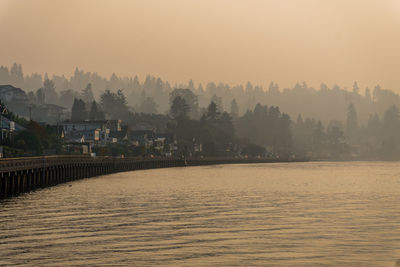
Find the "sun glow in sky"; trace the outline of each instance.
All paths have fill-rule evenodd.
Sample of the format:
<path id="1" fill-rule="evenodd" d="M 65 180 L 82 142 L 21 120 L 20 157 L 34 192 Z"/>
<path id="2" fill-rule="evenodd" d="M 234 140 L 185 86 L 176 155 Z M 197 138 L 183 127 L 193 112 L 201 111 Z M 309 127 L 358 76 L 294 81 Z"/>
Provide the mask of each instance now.
<path id="1" fill-rule="evenodd" d="M 114 72 L 120 75 L 138 75 L 142 78 L 149 73 L 173 82 L 186 82 L 190 79 L 204 83 L 211 81 L 235 84 L 248 81 L 265 86 L 272 80 L 284 87 L 305 81 L 317 88 L 322 81 L 332 85 L 336 83 L 350 88 L 356 79 L 362 87 L 378 84 L 400 92 L 400 1 L 396 0 L 250 0 L 156 0 L 136 1 L 74 0 L 70 1 L 52 0 L 0 0 L 0 65 L 10 65 L 15 62 L 23 64 L 25 73 L 40 72 L 71 75 L 75 67 L 109 76 Z"/>

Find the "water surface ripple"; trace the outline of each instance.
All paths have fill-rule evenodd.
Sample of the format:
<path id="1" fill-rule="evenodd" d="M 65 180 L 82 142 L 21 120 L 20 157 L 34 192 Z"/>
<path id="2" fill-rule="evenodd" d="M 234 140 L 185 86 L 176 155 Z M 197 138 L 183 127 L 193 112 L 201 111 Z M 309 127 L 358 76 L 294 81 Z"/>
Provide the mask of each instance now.
<path id="1" fill-rule="evenodd" d="M 394 266 L 400 255 L 400 162 L 387 162 L 326 163 L 308 163 L 233 165 L 162 169 L 128 172 L 77 181 L 37 191 L 0 202 L 0 266 L 7 266 L 316 266 Z"/>

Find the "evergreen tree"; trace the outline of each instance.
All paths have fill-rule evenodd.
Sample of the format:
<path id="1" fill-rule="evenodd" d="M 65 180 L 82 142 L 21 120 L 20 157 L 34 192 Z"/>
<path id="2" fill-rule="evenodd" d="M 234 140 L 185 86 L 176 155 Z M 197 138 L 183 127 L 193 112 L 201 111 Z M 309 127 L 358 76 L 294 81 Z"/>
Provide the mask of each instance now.
<path id="1" fill-rule="evenodd" d="M 400 156 L 399 146 L 400 142 L 400 115 L 397 105 L 392 105 L 386 110 L 384 114 L 382 127 L 383 139 L 382 145 L 384 156 L 391 159 L 396 158 Z"/>
<path id="2" fill-rule="evenodd" d="M 43 88 L 45 96 L 45 102 L 48 103 L 56 104 L 58 101 L 58 95 L 55 89 L 55 85 L 53 81 L 47 78 L 44 82 L 43 84 Z"/>
<path id="3" fill-rule="evenodd" d="M 223 106 L 222 97 L 219 97 L 215 94 L 214 94 L 211 99 L 211 103 L 212 102 L 215 104 L 218 111 L 218 112 L 222 113 L 224 110 Z"/>
<path id="4" fill-rule="evenodd" d="M 246 86 L 245 90 L 246 94 L 250 95 L 251 94 L 253 90 L 253 86 L 251 82 L 248 81 L 246 85 Z"/>
<path id="5" fill-rule="evenodd" d="M 354 142 L 355 142 L 357 138 L 358 126 L 358 120 L 357 113 L 355 107 L 353 103 L 350 103 L 348 107 L 347 117 L 346 124 L 346 134 L 347 136 L 349 141 Z"/>
<path id="6" fill-rule="evenodd" d="M 231 116 L 235 118 L 238 117 L 239 113 L 239 108 L 235 98 L 234 98 L 231 103 Z"/>
<path id="7" fill-rule="evenodd" d="M 170 110 L 171 116 L 176 119 L 183 119 L 188 117 L 188 113 L 190 112 L 190 108 L 183 97 L 179 96 L 177 96 L 173 101 Z"/>
<path id="8" fill-rule="evenodd" d="M 372 100 L 370 89 L 367 87 L 365 91 L 365 97 L 368 103 L 370 103 Z"/>
<path id="9" fill-rule="evenodd" d="M 220 112 L 219 112 L 216 104 L 212 101 L 211 102 L 208 107 L 207 110 L 206 114 L 204 114 L 202 120 L 210 121 L 214 121 L 215 122 L 219 118 Z"/>
<path id="10" fill-rule="evenodd" d="M 157 114 L 157 109 L 158 105 L 157 104 L 152 97 L 149 97 L 144 95 L 139 106 L 139 111 L 148 114 Z"/>
<path id="11" fill-rule="evenodd" d="M 380 85 L 376 85 L 373 92 L 373 102 L 377 102 L 378 101 L 378 97 L 380 93 L 381 89 Z"/>
<path id="12" fill-rule="evenodd" d="M 10 76 L 8 68 L 4 66 L 0 66 L 0 83 L 5 84 L 12 84 L 12 82 L 10 80 Z"/>
<path id="13" fill-rule="evenodd" d="M 355 81 L 353 85 L 353 93 L 358 94 L 359 94 L 359 87 L 357 82 Z"/>
<path id="14" fill-rule="evenodd" d="M 45 93 L 43 88 L 41 88 L 37 90 L 36 95 L 36 103 L 40 106 L 45 104 Z"/>
<path id="15" fill-rule="evenodd" d="M 99 120 L 101 119 L 99 115 L 100 111 L 98 108 L 98 107 L 95 101 L 93 101 L 91 107 L 89 114 L 89 119 L 93 121 L 95 120 Z"/>
<path id="16" fill-rule="evenodd" d="M 197 89 L 198 93 L 200 93 L 200 94 L 204 93 L 204 89 L 202 84 L 200 83 Z"/>
<path id="17" fill-rule="evenodd" d="M 82 94 L 82 100 L 87 103 L 90 103 L 94 101 L 94 98 L 92 90 L 92 84 L 90 83 L 88 83 L 86 87 L 82 91 L 81 96 Z"/>
<path id="18" fill-rule="evenodd" d="M 194 84 L 192 80 L 190 80 L 188 84 L 188 89 L 192 90 L 196 89 L 194 87 Z"/>
<path id="19" fill-rule="evenodd" d="M 330 153 L 332 158 L 339 158 L 344 155 L 347 151 L 347 146 L 345 142 L 345 137 L 344 135 L 342 123 L 339 121 L 331 121 L 329 124 L 327 131 L 327 139 Z"/>
<path id="20" fill-rule="evenodd" d="M 83 121 L 87 119 L 88 115 L 86 110 L 85 103 L 83 100 L 74 98 L 74 101 L 71 112 L 71 121 Z"/>
<path id="21" fill-rule="evenodd" d="M 271 82 L 269 86 L 268 92 L 273 95 L 275 94 L 279 94 L 280 92 L 279 93 L 279 88 L 278 84 L 275 83 L 274 85 L 274 82 Z"/>
<path id="22" fill-rule="evenodd" d="M 324 148 L 326 137 L 324 130 L 323 123 L 322 125 L 321 121 L 318 121 L 313 130 L 312 137 L 313 153 L 316 157 L 320 157 L 322 152 Z"/>
<path id="23" fill-rule="evenodd" d="M 198 97 L 191 90 L 187 89 L 174 89 L 170 94 L 170 105 L 172 105 L 175 100 L 177 96 L 179 96 L 185 100 L 186 105 L 190 106 L 189 107 L 189 112 L 188 116 L 194 119 L 198 119 L 199 115 L 198 113 L 199 111 Z"/>
<path id="24" fill-rule="evenodd" d="M 24 83 L 24 76 L 22 70 L 22 66 L 19 64 L 14 63 L 10 70 L 11 82 L 14 86 L 18 87 L 22 87 Z"/>
<path id="25" fill-rule="evenodd" d="M 382 124 L 379 117 L 377 113 L 372 114 L 374 115 L 370 115 L 367 125 L 367 132 L 366 132 L 368 136 L 374 138 L 376 142 L 381 136 L 382 126 Z"/>
<path id="26" fill-rule="evenodd" d="M 107 114 L 113 119 L 120 119 L 125 120 L 129 119 L 130 114 L 125 95 L 124 95 L 122 90 L 118 90 L 117 93 L 111 92 L 110 90 L 106 90 L 100 97 L 102 110 Z"/>

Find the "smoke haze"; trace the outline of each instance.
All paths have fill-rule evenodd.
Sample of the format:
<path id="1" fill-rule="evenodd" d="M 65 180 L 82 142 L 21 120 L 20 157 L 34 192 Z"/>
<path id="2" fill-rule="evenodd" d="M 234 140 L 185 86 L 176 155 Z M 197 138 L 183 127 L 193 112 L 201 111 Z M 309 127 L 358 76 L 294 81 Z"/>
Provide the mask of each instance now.
<path id="1" fill-rule="evenodd" d="M 72 75 L 75 66 L 109 76 L 114 72 L 123 75 L 138 75 L 143 78 L 148 72 L 173 82 L 193 81 L 205 83 L 211 81 L 235 84 L 249 81 L 265 86 L 272 80 L 284 87 L 292 86 L 297 82 L 305 81 L 316 88 L 322 82 L 332 85 L 337 83 L 350 89 L 356 79 L 361 88 L 378 84 L 400 93 L 400 77 L 397 72 L 400 66 L 400 3 L 395 0 L 371 1 L 358 0 L 350 1 L 283 0 L 269 1 L 214 1 L 210 0 L 196 1 L 187 0 L 155 1 L 59 1 L 50 0 L 30 1 L 15 1 L 1 0 L 0 5 L 0 34 L 3 40 L 0 44 L 0 57 L 2 65 L 10 65 L 15 62 L 23 63 L 25 73 L 36 71 Z"/>

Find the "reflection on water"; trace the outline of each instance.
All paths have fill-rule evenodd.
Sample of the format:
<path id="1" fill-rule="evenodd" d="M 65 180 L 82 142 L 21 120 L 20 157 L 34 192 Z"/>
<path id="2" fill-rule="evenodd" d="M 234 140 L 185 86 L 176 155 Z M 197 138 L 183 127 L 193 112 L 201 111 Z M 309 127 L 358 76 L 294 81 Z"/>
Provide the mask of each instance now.
<path id="1" fill-rule="evenodd" d="M 395 266 L 400 254 L 400 163 L 359 162 L 355 163 L 304 163 L 213 166 L 149 170 L 123 173 L 88 179 L 41 190 L 0 202 L 0 265 L 19 266 L 82 266 L 95 265 L 124 266 L 178 265 L 191 266 L 264 266 L 268 265 L 285 266 L 331 265 L 356 266 Z"/>

